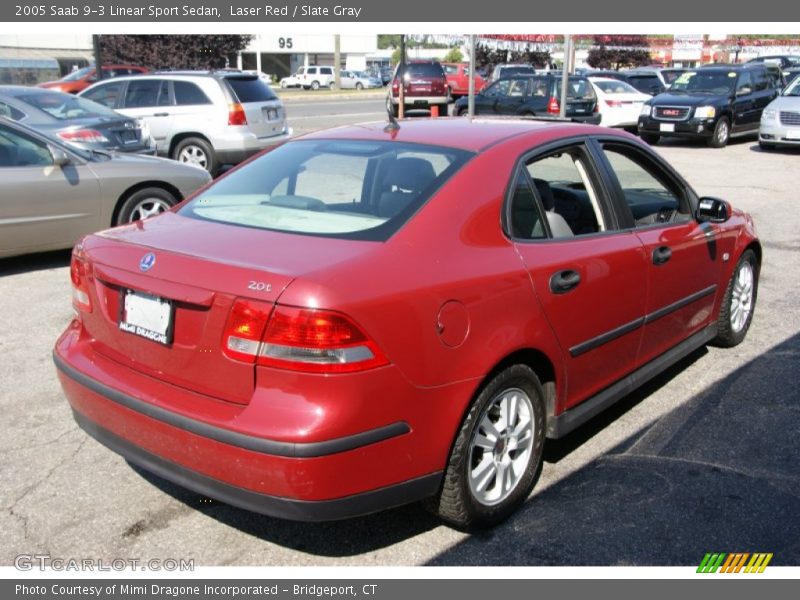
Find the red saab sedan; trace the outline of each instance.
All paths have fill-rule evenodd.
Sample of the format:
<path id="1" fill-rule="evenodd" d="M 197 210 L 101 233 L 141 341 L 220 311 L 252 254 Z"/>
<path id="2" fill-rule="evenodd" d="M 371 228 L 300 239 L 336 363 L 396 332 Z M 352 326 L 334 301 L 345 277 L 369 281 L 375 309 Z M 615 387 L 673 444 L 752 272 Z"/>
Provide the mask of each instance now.
<path id="1" fill-rule="evenodd" d="M 626 133 L 571 123 L 515 120 L 436 119 L 401 122 L 399 130 L 377 123 L 334 129 L 291 141 L 248 162 L 162 216 L 88 236 L 74 250 L 71 269 L 75 318 L 57 342 L 54 356 L 60 380 L 78 423 L 91 435 L 135 464 L 197 492 L 256 512 L 296 520 L 342 519 L 422 499 L 445 520 L 460 527 L 496 524 L 527 498 L 540 472 L 545 437 L 560 438 L 695 349 L 709 342 L 731 347 L 744 339 L 754 313 L 761 252 L 751 217 L 717 198 L 699 198 L 687 182 L 646 145 Z"/>

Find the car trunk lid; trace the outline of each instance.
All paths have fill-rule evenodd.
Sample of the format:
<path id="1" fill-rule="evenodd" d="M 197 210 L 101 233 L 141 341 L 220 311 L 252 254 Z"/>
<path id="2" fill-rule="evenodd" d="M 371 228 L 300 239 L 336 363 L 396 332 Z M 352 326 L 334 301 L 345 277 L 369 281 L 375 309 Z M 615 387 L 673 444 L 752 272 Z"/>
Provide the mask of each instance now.
<path id="1" fill-rule="evenodd" d="M 235 103 L 240 105 L 246 120 L 246 126 L 259 137 L 270 137 L 283 134 L 286 116 L 283 104 L 265 82 L 255 75 L 237 75 L 225 77 L 233 97 Z"/>

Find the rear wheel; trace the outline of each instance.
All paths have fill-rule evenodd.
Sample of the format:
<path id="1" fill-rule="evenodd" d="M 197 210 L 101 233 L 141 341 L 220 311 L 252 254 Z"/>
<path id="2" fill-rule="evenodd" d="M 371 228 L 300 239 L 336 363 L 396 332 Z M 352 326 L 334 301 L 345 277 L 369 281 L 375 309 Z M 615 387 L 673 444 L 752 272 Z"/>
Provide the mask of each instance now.
<path id="1" fill-rule="evenodd" d="M 718 345 L 725 347 L 731 347 L 739 344 L 744 340 L 752 320 L 757 295 L 758 279 L 758 267 L 755 253 L 751 250 L 747 250 L 741 256 L 726 289 L 717 323 L 718 334 L 714 341 Z"/>
<path id="2" fill-rule="evenodd" d="M 364 86 L 363 85 L 361 82 L 357 82 L 355 86 L 356 89 L 358 90 L 362 90 Z"/>
<path id="3" fill-rule="evenodd" d="M 494 525 L 511 515 L 528 496 L 536 481 L 541 469 L 545 431 L 544 396 L 539 379 L 531 368 L 525 365 L 514 365 L 501 372 L 488 383 L 473 402 L 458 433 L 446 470 L 442 489 L 439 494 L 428 502 L 428 507 L 446 521 L 456 526 L 464 528 Z"/>
<path id="4" fill-rule="evenodd" d="M 708 140 L 708 146 L 715 148 L 721 148 L 727 145 L 730 137 L 730 123 L 727 117 L 721 117 L 716 123 L 713 134 Z"/>
<path id="5" fill-rule="evenodd" d="M 640 138 L 645 142 L 650 145 L 656 145 L 660 139 L 660 135 L 645 133 L 640 133 Z"/>
<path id="6" fill-rule="evenodd" d="M 195 137 L 190 137 L 182 140 L 176 145 L 172 155 L 173 159 L 181 162 L 195 165 L 203 168 L 213 175 L 215 174 L 218 166 L 216 157 L 213 148 L 210 143 L 201 138 Z"/>
<path id="7" fill-rule="evenodd" d="M 137 191 L 129 196 L 124 202 L 121 207 L 116 220 L 115 225 L 121 225 L 148 218 L 164 212 L 176 204 L 178 200 L 174 195 L 165 189 L 157 187 L 148 187 Z"/>

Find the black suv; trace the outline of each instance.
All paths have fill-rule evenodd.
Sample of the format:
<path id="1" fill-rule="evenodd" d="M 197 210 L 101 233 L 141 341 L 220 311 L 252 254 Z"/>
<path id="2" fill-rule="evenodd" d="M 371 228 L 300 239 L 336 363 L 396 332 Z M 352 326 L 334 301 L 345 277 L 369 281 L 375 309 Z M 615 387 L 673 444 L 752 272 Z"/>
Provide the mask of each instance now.
<path id="1" fill-rule="evenodd" d="M 681 137 L 705 139 L 709 146 L 718 148 L 726 145 L 731 137 L 758 133 L 762 110 L 779 94 L 764 64 L 753 63 L 741 65 L 710 65 L 683 73 L 674 81 L 668 91 L 658 95 L 644 105 L 638 121 L 638 130 L 642 139 L 651 144 L 657 143 L 660 137 Z"/>
<path id="2" fill-rule="evenodd" d="M 491 84 L 475 95 L 475 113 L 483 115 L 558 116 L 560 111 L 561 77 L 549 74 L 531 76 L 521 75 L 501 79 Z M 600 122 L 601 116 L 597 109 L 597 98 L 592 86 L 585 76 L 570 76 L 568 82 L 566 116 L 574 120 L 596 124 Z M 468 110 L 468 97 L 462 97 L 455 102 L 454 114 L 458 116 L 466 115 Z"/>

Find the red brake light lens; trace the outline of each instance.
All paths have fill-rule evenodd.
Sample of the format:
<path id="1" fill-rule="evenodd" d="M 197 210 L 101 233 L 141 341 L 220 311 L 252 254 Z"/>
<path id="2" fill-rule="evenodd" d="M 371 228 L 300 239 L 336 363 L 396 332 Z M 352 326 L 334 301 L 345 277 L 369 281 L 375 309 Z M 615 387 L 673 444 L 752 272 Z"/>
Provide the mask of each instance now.
<path id="1" fill-rule="evenodd" d="M 239 126 L 248 124 L 247 123 L 246 115 L 243 106 L 239 103 L 234 103 L 229 105 L 229 112 L 228 125 L 235 125 Z"/>
<path id="2" fill-rule="evenodd" d="M 88 269 L 86 262 L 75 253 L 73 253 L 70 268 L 70 276 L 72 284 L 72 301 L 73 305 L 78 312 L 85 312 L 89 313 L 93 310 L 89 294 Z"/>
<path id="3" fill-rule="evenodd" d="M 76 130 L 62 131 L 57 133 L 58 137 L 68 142 L 93 143 L 107 143 L 108 139 L 99 131 L 92 129 L 80 129 Z"/>
<path id="4" fill-rule="evenodd" d="M 613 100 L 605 100 L 605 103 L 610 107 L 619 107 L 623 106 L 621 101 Z"/>
<path id="5" fill-rule="evenodd" d="M 556 114 L 560 113 L 560 106 L 558 101 L 556 97 L 552 96 L 549 101 L 547 108 L 547 112 L 551 114 Z"/>
<path id="6" fill-rule="evenodd" d="M 319 373 L 342 373 L 360 371 L 388 364 L 387 360 L 374 343 L 357 324 L 345 315 L 330 311 L 278 306 L 275 310 L 268 325 L 258 360 L 259 364 L 294 370 Z"/>

